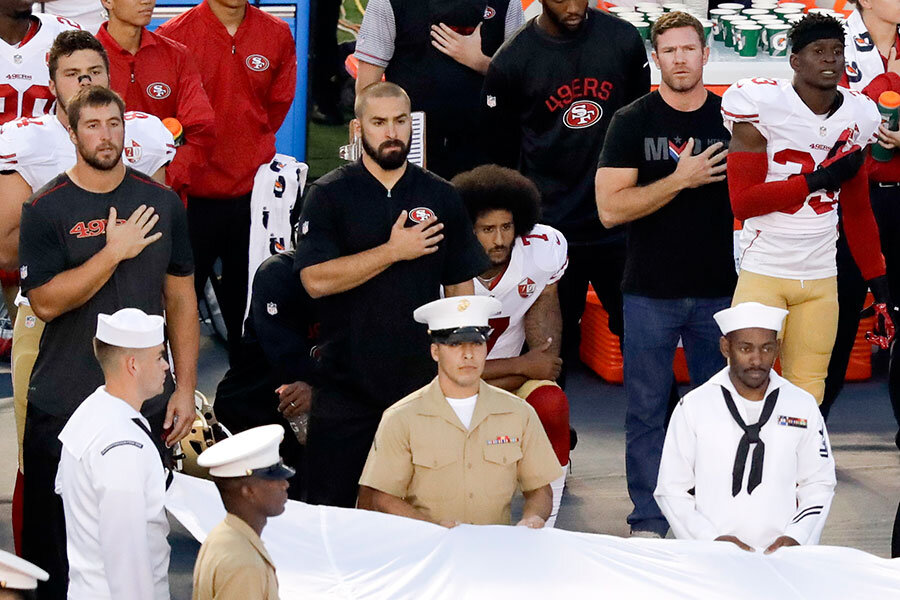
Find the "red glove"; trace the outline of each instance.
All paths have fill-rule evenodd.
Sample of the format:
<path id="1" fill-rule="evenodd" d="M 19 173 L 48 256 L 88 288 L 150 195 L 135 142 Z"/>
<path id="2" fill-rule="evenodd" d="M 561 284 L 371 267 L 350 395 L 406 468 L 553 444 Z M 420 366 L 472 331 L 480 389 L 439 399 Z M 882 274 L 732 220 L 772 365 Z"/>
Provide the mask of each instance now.
<path id="1" fill-rule="evenodd" d="M 897 318 L 897 307 L 893 306 L 889 296 L 887 280 L 887 276 L 880 276 L 869 281 L 868 283 L 875 299 L 874 303 L 862 311 L 861 317 L 866 318 L 874 315 L 876 319 L 874 330 L 866 333 L 866 340 L 882 349 L 889 349 L 895 335 L 895 322 Z"/>

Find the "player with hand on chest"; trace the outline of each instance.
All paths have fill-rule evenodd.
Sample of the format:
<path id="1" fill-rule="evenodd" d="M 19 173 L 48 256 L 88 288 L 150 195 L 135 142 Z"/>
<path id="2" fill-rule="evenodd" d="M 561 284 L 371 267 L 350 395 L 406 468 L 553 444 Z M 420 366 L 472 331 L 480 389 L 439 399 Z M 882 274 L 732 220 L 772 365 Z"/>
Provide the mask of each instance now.
<path id="1" fill-rule="evenodd" d="M 727 165 L 730 196 L 735 217 L 744 221 L 740 242 L 740 273 L 732 305 L 752 300 L 790 310 L 784 327 L 781 363 L 786 378 L 822 401 L 826 373 L 836 333 L 838 313 L 835 254 L 838 217 L 836 209 L 840 201 L 848 243 L 855 259 L 873 291 L 880 318 L 878 334 L 884 343 L 893 329 L 887 309 L 890 303 L 876 224 L 868 200 L 867 172 L 863 165 L 866 145 L 873 141 L 881 119 L 874 103 L 862 94 L 837 87 L 844 71 L 844 30 L 839 20 L 812 14 L 796 24 L 790 32 L 792 51 L 790 62 L 795 74 L 792 81 L 761 79 L 742 80 L 730 87 L 723 96 L 722 113 L 733 134 Z"/>

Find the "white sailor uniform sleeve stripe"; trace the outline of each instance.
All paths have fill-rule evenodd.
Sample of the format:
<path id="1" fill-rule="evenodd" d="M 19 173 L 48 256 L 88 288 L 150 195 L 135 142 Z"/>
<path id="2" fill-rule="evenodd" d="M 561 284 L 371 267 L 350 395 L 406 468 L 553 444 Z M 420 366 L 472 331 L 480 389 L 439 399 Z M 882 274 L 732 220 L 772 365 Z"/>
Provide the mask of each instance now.
<path id="1" fill-rule="evenodd" d="M 836 482 L 834 460 L 824 420 L 818 410 L 811 411 L 808 420 L 809 426 L 797 449 L 797 490 L 798 508 L 791 521 L 785 528 L 784 535 L 790 536 L 801 544 L 816 544 L 819 540 L 833 499 Z"/>
<path id="2" fill-rule="evenodd" d="M 714 540 L 719 535 L 713 523 L 697 510 L 694 496 L 688 492 L 695 487 L 696 433 L 690 421 L 690 416 L 683 399 L 676 407 L 671 418 L 665 440 L 659 470 L 657 487 L 654 493 L 654 497 L 667 520 L 676 538 L 683 539 Z"/>
<path id="3" fill-rule="evenodd" d="M 149 446 L 149 441 L 136 436 L 100 445 L 92 453 L 92 467 L 99 504 L 99 542 L 102 550 L 104 567 L 111 597 L 133 600 L 154 600 L 154 580 L 148 535 L 145 492 L 146 482 L 145 462 L 141 454 Z"/>

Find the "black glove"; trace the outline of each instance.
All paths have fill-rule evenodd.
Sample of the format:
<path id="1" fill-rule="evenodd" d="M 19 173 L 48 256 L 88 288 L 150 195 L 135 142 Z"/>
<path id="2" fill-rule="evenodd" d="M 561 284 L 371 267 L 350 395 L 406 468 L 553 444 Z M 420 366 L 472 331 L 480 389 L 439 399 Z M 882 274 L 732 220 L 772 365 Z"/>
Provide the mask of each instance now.
<path id="1" fill-rule="evenodd" d="M 839 190 L 842 184 L 856 175 L 863 164 L 865 159 L 865 153 L 861 148 L 844 155 L 830 163 L 826 162 L 812 173 L 804 174 L 810 193 L 822 189 L 833 192 Z"/>
<path id="2" fill-rule="evenodd" d="M 882 275 L 867 282 L 874 297 L 874 303 L 862 311 L 861 318 L 876 316 L 875 329 L 866 333 L 866 340 L 882 349 L 888 349 L 895 335 L 895 324 L 898 320 L 898 311 L 890 299 L 887 275 Z"/>

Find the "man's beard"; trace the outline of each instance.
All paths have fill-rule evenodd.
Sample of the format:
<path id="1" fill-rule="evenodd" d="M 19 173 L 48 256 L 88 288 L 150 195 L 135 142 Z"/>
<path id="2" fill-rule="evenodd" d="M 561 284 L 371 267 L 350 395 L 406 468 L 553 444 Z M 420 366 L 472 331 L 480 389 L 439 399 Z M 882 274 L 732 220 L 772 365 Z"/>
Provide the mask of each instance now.
<path id="1" fill-rule="evenodd" d="M 122 148 L 112 145 L 113 150 L 118 150 L 114 157 L 106 160 L 99 158 L 99 150 L 91 153 L 79 143 L 78 148 L 79 153 L 85 162 L 94 169 L 101 171 L 109 171 L 117 167 L 121 160 Z"/>
<path id="2" fill-rule="evenodd" d="M 405 164 L 409 151 L 409 140 L 405 143 L 399 140 L 389 140 L 381 143 L 377 149 L 373 148 L 367 141 L 364 134 L 362 140 L 363 149 L 368 156 L 385 171 L 390 171 L 398 169 Z M 386 147 L 396 147 L 399 146 L 399 150 L 389 153 L 385 152 Z"/>

